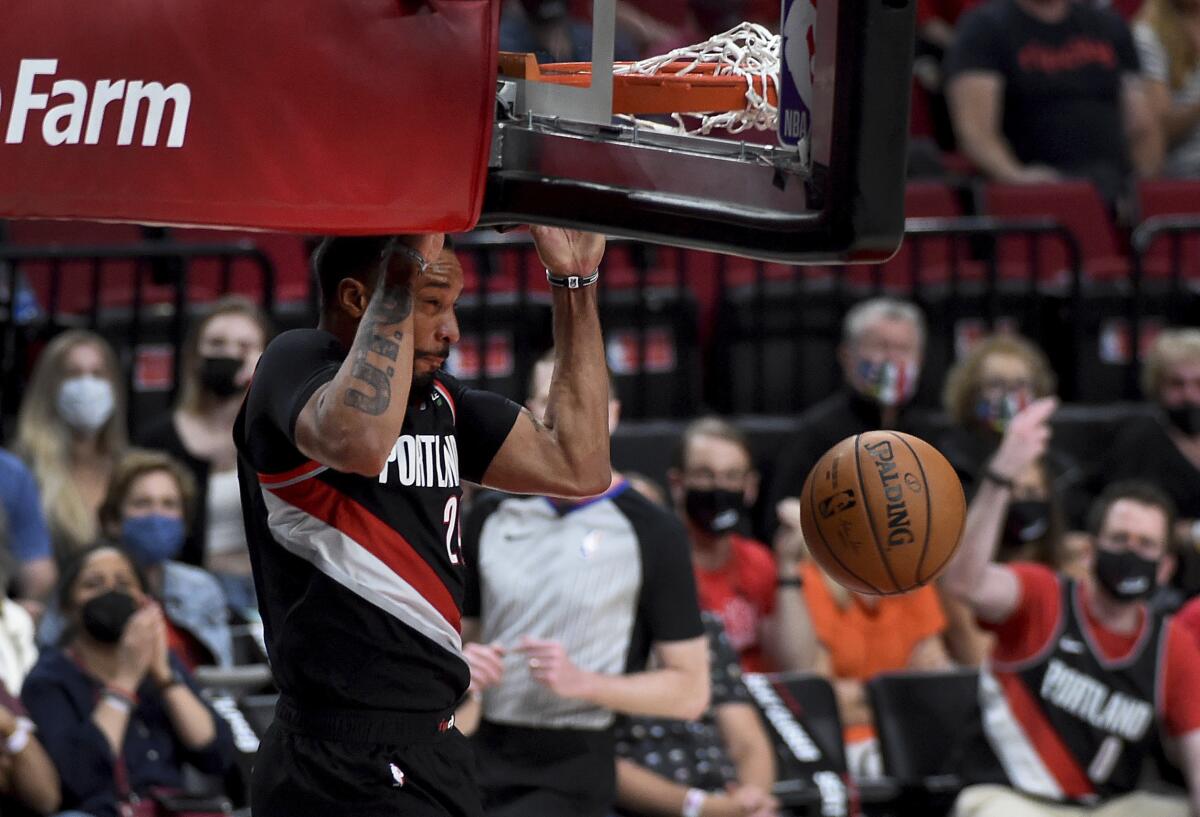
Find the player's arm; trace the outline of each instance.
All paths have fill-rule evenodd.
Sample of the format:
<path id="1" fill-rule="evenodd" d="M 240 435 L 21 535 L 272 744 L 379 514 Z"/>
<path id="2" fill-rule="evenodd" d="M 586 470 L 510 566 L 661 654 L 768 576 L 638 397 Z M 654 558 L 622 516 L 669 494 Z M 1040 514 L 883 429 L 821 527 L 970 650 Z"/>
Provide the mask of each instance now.
<path id="1" fill-rule="evenodd" d="M 484 475 L 484 485 L 511 492 L 576 497 L 596 495 L 607 490 L 611 482 L 608 418 L 608 377 L 598 314 L 596 286 L 575 288 L 553 287 L 555 363 L 546 412 L 540 423 L 528 410 L 523 410 Z M 548 227 L 531 227 L 541 260 L 554 277 L 589 276 L 596 270 L 603 255 L 605 240 L 602 235 Z"/>
<path id="2" fill-rule="evenodd" d="M 691 639 L 655 643 L 653 647 L 658 668 L 634 673 L 615 675 L 584 670 L 574 665 L 560 642 L 526 637 L 514 649 L 527 657 L 532 677 L 560 697 L 584 700 L 597 706 L 628 715 L 694 720 L 707 709 L 710 692 L 707 639 L 701 635 Z"/>
<path id="3" fill-rule="evenodd" d="M 414 361 L 413 316 L 413 287 L 425 266 L 439 255 L 444 237 L 439 234 L 399 237 L 390 258 L 381 259 L 379 278 L 368 303 L 353 302 L 357 293 L 344 287 L 337 294 L 351 314 L 361 314 L 361 320 L 350 352 L 331 380 L 316 390 L 300 412 L 295 423 L 295 445 L 304 455 L 339 471 L 371 476 L 380 474 L 401 430 L 406 411 Z"/>
<path id="4" fill-rule="evenodd" d="M 1018 606 L 1021 592 L 1019 579 L 1010 568 L 993 562 L 1011 498 L 1011 483 L 1043 455 L 1050 440 L 1049 418 L 1057 406 L 1056 398 L 1043 398 L 1026 407 L 1013 418 L 996 453 L 988 465 L 989 472 L 1000 479 L 984 478 L 968 508 L 962 540 L 954 557 L 940 580 L 943 590 L 971 607 L 978 618 L 995 624 L 1006 620 Z"/>

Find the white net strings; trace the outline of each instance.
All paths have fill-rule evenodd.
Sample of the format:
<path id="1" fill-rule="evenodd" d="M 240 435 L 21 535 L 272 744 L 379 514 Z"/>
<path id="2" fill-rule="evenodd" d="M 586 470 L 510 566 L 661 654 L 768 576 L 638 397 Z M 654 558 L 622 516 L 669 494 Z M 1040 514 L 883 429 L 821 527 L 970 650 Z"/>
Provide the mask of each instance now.
<path id="1" fill-rule="evenodd" d="M 780 68 L 781 37 L 758 24 L 744 22 L 701 43 L 675 49 L 668 53 L 625 65 L 614 66 L 614 74 L 655 75 L 670 63 L 690 63 L 675 73 L 680 76 L 688 74 L 703 64 L 715 64 L 716 75 L 743 77 L 747 83 L 745 109 L 725 112 L 677 112 L 671 115 L 677 124 L 674 128 L 638 119 L 638 126 L 653 129 L 663 129 L 695 135 L 704 135 L 715 129 L 724 129 L 734 134 L 750 129 L 769 130 L 776 128 L 778 110 L 767 98 L 766 89 L 776 84 Z"/>

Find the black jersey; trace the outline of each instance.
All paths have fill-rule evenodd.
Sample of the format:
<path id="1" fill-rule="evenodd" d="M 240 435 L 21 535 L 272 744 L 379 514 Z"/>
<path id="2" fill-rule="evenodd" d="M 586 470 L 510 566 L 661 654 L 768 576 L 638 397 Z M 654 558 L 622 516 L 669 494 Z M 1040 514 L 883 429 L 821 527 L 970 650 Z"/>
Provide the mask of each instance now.
<path id="1" fill-rule="evenodd" d="M 247 536 L 271 664 L 280 690 L 301 702 L 327 708 L 370 708 L 419 712 L 449 709 L 460 699 L 469 682 L 469 669 L 461 654 L 460 620 L 464 583 L 459 527 L 461 480 L 479 481 L 516 420 L 519 407 L 500 396 L 468 388 L 440 373 L 426 394 L 413 396 L 399 436 L 380 475 L 369 477 L 338 472 L 306 457 L 294 446 L 296 417 L 316 389 L 333 378 L 348 352 L 332 334 L 309 328 L 281 334 L 265 350 L 234 430 Z"/>

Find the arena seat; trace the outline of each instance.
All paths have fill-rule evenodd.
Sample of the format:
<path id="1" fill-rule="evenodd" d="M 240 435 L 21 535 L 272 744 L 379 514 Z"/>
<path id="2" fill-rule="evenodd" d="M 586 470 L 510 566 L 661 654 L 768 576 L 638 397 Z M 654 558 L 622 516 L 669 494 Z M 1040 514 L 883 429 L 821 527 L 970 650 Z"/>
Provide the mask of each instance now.
<path id="1" fill-rule="evenodd" d="M 1200 214 L 1200 181 L 1179 179 L 1142 180 L 1138 186 L 1138 199 L 1141 220 L 1159 216 L 1185 215 L 1194 216 Z M 1152 244 L 1142 258 L 1143 272 L 1149 279 L 1164 278 L 1171 276 L 1171 242 L 1166 239 L 1159 239 Z M 1200 233 L 1183 237 L 1180 249 L 1183 275 L 1189 277 L 1200 276 Z"/>
<path id="2" fill-rule="evenodd" d="M 1121 241 L 1107 207 L 1094 187 L 1086 181 L 1067 181 L 1056 183 L 1022 185 L 1004 184 L 989 184 L 984 192 L 985 210 L 988 215 L 1009 218 L 1051 217 L 1063 225 L 1075 236 L 1080 249 L 1083 272 L 1090 281 L 1122 280 L 1129 274 L 1129 263 L 1124 254 Z M 1047 239 L 1040 242 L 1038 282 L 1044 284 L 1066 283 L 1070 257 L 1060 241 Z M 1029 276 L 1030 251 L 1026 239 L 999 239 L 996 250 L 1001 276 L 1024 279 Z"/>
<path id="3" fill-rule="evenodd" d="M 972 724 L 980 724 L 977 704 L 978 672 L 972 668 L 943 672 L 913 672 L 885 673 L 870 680 L 866 686 L 886 774 L 900 786 L 902 807 L 899 813 L 942 814 L 947 812 L 965 782 L 954 772 L 966 740 L 971 737 Z"/>
<path id="4" fill-rule="evenodd" d="M 810 673 L 785 672 L 746 676 L 746 684 L 759 709 L 776 752 L 778 781 L 773 791 L 789 814 L 857 813 L 851 806 L 856 800 L 866 803 L 879 804 L 890 802 L 896 793 L 895 787 L 885 780 L 856 787 L 849 779 L 843 739 L 843 729 L 832 684 L 826 678 Z M 846 799 L 846 808 L 838 812 L 836 805 L 838 796 Z M 783 705 L 784 711 L 772 706 L 773 700 Z"/>
<path id="5" fill-rule="evenodd" d="M 309 262 L 309 245 L 316 242 L 304 236 L 290 234 L 184 228 L 172 228 L 168 237 L 180 242 L 193 243 L 227 244 L 247 242 L 263 252 L 273 264 L 275 276 L 275 300 L 282 302 L 309 300 L 311 294 L 312 278 Z M 221 266 L 216 260 L 198 260 L 193 262 L 189 271 L 189 290 L 203 288 L 217 292 Z M 262 295 L 262 280 L 250 263 L 240 262 L 235 266 L 231 287 L 231 292 L 256 298 Z"/>

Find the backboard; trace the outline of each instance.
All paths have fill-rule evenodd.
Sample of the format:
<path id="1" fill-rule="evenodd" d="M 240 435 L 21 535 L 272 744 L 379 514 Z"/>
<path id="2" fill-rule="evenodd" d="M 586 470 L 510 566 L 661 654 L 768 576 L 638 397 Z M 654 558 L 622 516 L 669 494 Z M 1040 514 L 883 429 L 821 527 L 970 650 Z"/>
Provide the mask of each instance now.
<path id="1" fill-rule="evenodd" d="M 915 0 L 788 0 L 782 16 L 784 77 L 771 77 L 772 93 L 783 114 L 769 131 L 725 136 L 662 133 L 638 121 L 614 118 L 613 42 L 614 0 L 594 0 L 591 77 L 582 85 L 562 86 L 497 73 L 500 0 L 188 0 L 116 0 L 100 5 L 67 0 L 7 0 L 0 52 L 0 219 L 47 218 L 333 234 L 463 231 L 480 226 L 529 222 L 578 226 L 636 239 L 790 262 L 877 261 L 893 253 L 901 237 L 904 164 Z"/>
<path id="2" fill-rule="evenodd" d="M 595 0 L 591 84 L 585 87 L 554 85 L 509 74 L 502 68 L 487 187 L 480 224 L 533 222 L 583 226 L 630 238 L 786 262 L 880 261 L 894 253 L 903 232 L 903 192 L 915 8 L 911 0 L 820 0 L 784 0 L 782 12 L 781 68 L 777 78 L 778 115 L 770 133 L 701 136 L 658 132 L 632 119 L 613 119 L 612 46 L 612 0 Z"/>

